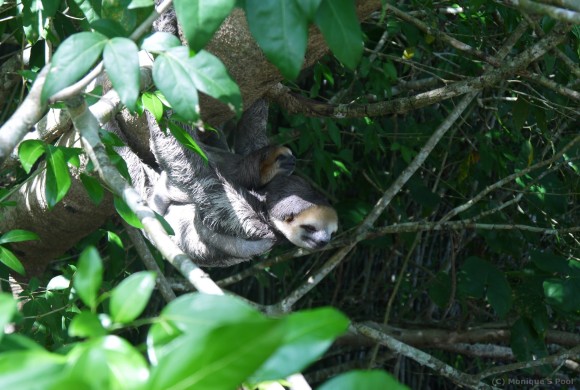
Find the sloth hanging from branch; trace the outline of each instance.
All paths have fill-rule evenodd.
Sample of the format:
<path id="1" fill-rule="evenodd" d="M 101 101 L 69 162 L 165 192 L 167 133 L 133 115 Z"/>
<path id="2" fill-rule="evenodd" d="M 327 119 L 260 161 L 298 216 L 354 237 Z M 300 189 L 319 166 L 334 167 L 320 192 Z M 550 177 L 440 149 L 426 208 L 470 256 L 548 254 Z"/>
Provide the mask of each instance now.
<path id="1" fill-rule="evenodd" d="M 285 241 L 306 249 L 317 249 L 326 245 L 337 228 L 337 214 L 327 201 L 304 180 L 294 175 L 295 159 L 288 147 L 269 145 L 266 133 L 267 105 L 262 99 L 245 112 L 236 128 L 232 151 L 227 145 L 221 132 L 202 142 L 197 129 L 187 128 L 188 134 L 194 138 L 207 157 L 207 162 L 197 153 L 180 144 L 171 134 L 163 132 L 152 114 L 146 113 L 151 139 L 151 145 L 158 167 L 148 167 L 127 147 L 121 149 L 120 154 L 127 160 L 132 180 L 155 211 L 165 218 L 174 231 L 176 243 L 201 266 L 227 266 L 239 263 L 266 252 L 275 244 Z"/>

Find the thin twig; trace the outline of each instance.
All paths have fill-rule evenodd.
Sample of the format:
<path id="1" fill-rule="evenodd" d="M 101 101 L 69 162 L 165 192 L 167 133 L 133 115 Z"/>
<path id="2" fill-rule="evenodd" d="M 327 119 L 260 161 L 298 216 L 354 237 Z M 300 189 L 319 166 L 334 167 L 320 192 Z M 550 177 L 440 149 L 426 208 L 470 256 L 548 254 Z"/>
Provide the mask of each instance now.
<path id="1" fill-rule="evenodd" d="M 158 287 L 161 294 L 167 303 L 177 298 L 169 283 L 159 267 L 140 232 L 136 229 L 124 222 L 124 225 L 130 238 L 134 245 L 137 252 L 138 253 L 147 269 L 156 273 Z"/>

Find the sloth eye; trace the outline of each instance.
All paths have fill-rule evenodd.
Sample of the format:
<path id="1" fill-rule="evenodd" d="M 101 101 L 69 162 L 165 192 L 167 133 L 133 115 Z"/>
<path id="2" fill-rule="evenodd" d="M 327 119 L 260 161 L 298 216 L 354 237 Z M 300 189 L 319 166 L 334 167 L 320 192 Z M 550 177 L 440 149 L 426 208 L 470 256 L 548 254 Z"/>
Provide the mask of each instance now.
<path id="1" fill-rule="evenodd" d="M 285 218 L 285 222 L 287 223 L 291 223 L 294 219 L 294 215 L 292 214 L 291 214 Z"/>
<path id="2" fill-rule="evenodd" d="M 317 230 L 316 229 L 314 226 L 310 225 L 301 225 L 301 228 L 307 232 L 309 233 L 313 233 Z"/>

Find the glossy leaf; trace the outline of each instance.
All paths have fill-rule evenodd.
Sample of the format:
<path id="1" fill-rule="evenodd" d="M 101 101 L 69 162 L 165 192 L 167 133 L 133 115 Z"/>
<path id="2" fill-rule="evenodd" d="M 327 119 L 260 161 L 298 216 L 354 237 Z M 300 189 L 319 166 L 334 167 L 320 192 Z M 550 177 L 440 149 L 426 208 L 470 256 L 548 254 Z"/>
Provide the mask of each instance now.
<path id="1" fill-rule="evenodd" d="M 202 49 L 211 38 L 234 7 L 236 2 L 235 0 L 200 0 L 193 2 L 186 0 L 174 0 L 174 5 L 178 21 L 182 28 L 190 48 L 196 51 Z"/>
<path id="2" fill-rule="evenodd" d="M 400 383 L 390 375 L 385 372 L 376 370 L 362 371 L 364 370 L 355 370 L 337 376 L 329 380 L 320 386 L 317 390 L 341 390 L 364 389 L 378 389 L 401 390 L 407 390 L 408 388 L 404 385 Z"/>
<path id="3" fill-rule="evenodd" d="M 141 389 L 147 380 L 149 373 L 146 361 L 140 353 L 125 340 L 117 336 L 107 336 L 100 338 L 96 338 L 76 345 L 67 356 L 71 379 L 90 383 L 90 388 L 97 389 Z M 90 376 L 86 373 L 96 373 Z"/>
<path id="4" fill-rule="evenodd" d="M 91 23 L 91 28 L 100 33 L 110 38 L 121 37 L 127 37 L 128 34 L 124 27 L 118 22 L 110 19 L 99 19 Z M 109 41 L 107 44 L 111 43 Z"/>
<path id="5" fill-rule="evenodd" d="M 123 38 L 117 37 L 108 41 L 104 49 L 103 56 L 105 68 L 110 79 L 121 100 L 131 111 L 135 110 L 137 99 L 139 95 L 140 83 L 140 77 L 138 51 L 136 44 L 128 38 Z"/>
<path id="6" fill-rule="evenodd" d="M 193 81 L 189 75 L 190 69 L 187 63 L 189 59 L 189 50 L 185 47 L 176 47 L 160 54 L 154 63 L 153 70 L 153 78 L 156 86 L 160 89 L 175 111 L 179 115 L 187 120 L 194 121 L 199 118 L 199 100 L 197 90 Z"/>
<path id="7" fill-rule="evenodd" d="M 5 327 L 9 324 L 12 318 L 17 311 L 17 307 L 15 299 L 13 298 L 11 294 L 1 292 L 0 295 L 0 341 L 4 335 L 4 331 Z"/>
<path id="8" fill-rule="evenodd" d="M 136 228 L 140 229 L 144 228 L 142 223 L 137 216 L 121 198 L 114 196 L 114 204 L 115 208 L 118 213 L 123 219 L 126 222 L 130 225 Z"/>
<path id="9" fill-rule="evenodd" d="M 154 0 L 132 0 L 127 7 L 129 9 L 141 8 L 154 6 L 155 4 Z"/>
<path id="10" fill-rule="evenodd" d="M 20 274 L 23 275 L 25 274 L 25 270 L 22 264 L 14 254 L 13 252 L 2 246 L 0 246 L 0 262 L 7 266 L 7 267 Z"/>
<path id="11" fill-rule="evenodd" d="M 162 118 L 164 110 L 163 105 L 160 99 L 154 94 L 149 92 L 144 92 L 141 98 L 141 100 L 144 108 L 148 110 L 155 118 L 157 122 L 160 122 Z"/>
<path id="12" fill-rule="evenodd" d="M 97 32 L 82 32 L 73 35 L 68 38 L 59 46 L 52 59 L 51 66 L 42 91 L 42 100 L 46 101 L 54 94 L 76 82 L 90 70 L 100 56 L 107 41 L 107 37 Z"/>
<path id="13" fill-rule="evenodd" d="M 259 382 L 277 379 L 282 379 L 292 374 L 299 372 L 322 356 L 331 345 L 336 337 L 345 332 L 349 323 L 348 319 L 340 312 L 332 308 L 322 308 L 290 314 L 285 320 L 285 328 L 283 344 L 252 377 L 253 382 Z"/>
<path id="14" fill-rule="evenodd" d="M 144 39 L 142 45 L 141 44 L 142 49 L 146 50 L 152 53 L 159 53 L 163 52 L 172 48 L 181 46 L 180 40 L 174 35 L 170 33 L 166 32 L 156 32 L 149 36 Z"/>
<path id="15" fill-rule="evenodd" d="M 45 191 L 47 203 L 50 207 L 52 207 L 62 200 L 67 193 L 71 185 L 71 181 L 65 156 L 63 151 L 59 148 L 51 145 L 47 145 L 46 150 L 47 161 L 46 182 L 46 186 Z"/>
<path id="16" fill-rule="evenodd" d="M 85 16 L 88 22 L 91 23 L 99 19 L 98 11 L 95 10 L 90 0 L 74 0 L 74 1 L 79 7 Z"/>
<path id="17" fill-rule="evenodd" d="M 201 51 L 191 59 L 188 62 L 191 77 L 198 90 L 227 104 L 233 112 L 241 115 L 242 102 L 240 90 L 236 83 L 232 80 L 223 64 L 217 57 L 206 51 Z"/>
<path id="18" fill-rule="evenodd" d="M 173 340 L 187 333 L 198 333 L 207 334 L 210 330 L 223 325 L 245 322 L 260 321 L 264 316 L 252 307 L 238 299 L 228 296 L 219 296 L 194 293 L 181 296 L 168 304 L 161 313 L 158 322 L 152 326 L 147 339 L 149 359 L 154 363 L 159 361 L 179 347 L 181 342 L 172 343 Z"/>
<path id="19" fill-rule="evenodd" d="M 38 240 L 39 236 L 35 233 L 26 230 L 16 229 L 8 232 L 0 236 L 0 244 L 8 243 L 13 242 L 20 242 L 34 240 Z"/>
<path id="20" fill-rule="evenodd" d="M 306 49 L 308 30 L 307 20 L 303 15 L 302 10 L 295 1 L 263 0 L 246 0 L 245 10 L 251 32 L 266 56 L 280 71 L 284 77 L 293 80 L 298 76 L 302 66 Z"/>
<path id="21" fill-rule="evenodd" d="M 43 350 L 22 350 L 24 351 L 6 352 L 0 354 L 0 389 L 49 389 L 59 382 L 63 375 L 65 364 L 65 357 L 60 355 L 49 353 Z"/>
<path id="22" fill-rule="evenodd" d="M 102 200 L 104 196 L 104 189 L 99 180 L 94 177 L 88 175 L 81 172 L 80 178 L 82 183 L 86 190 L 91 200 L 95 205 L 99 205 Z"/>
<path id="23" fill-rule="evenodd" d="M 226 390 L 236 388 L 253 372 L 278 348 L 282 341 L 285 329 L 281 322 L 274 320 L 264 318 L 254 321 L 223 325 L 206 332 L 202 331 L 190 332 L 172 341 L 173 344 L 179 344 L 180 348 L 174 348 L 172 353 L 163 355 L 156 366 L 152 369 L 150 382 L 151 388 L 160 389 L 170 388 Z"/>
<path id="24" fill-rule="evenodd" d="M 363 42 L 362 33 L 353 0 L 323 0 L 317 12 L 315 19 L 316 24 L 320 29 L 330 49 L 337 58 L 349 68 L 354 69 L 357 65 L 363 53 Z"/>
<path id="25" fill-rule="evenodd" d="M 133 321 L 142 313 L 148 302 L 155 286 L 156 277 L 154 272 L 139 272 L 129 276 L 125 279 L 116 287 L 111 292 L 110 307 L 110 311 L 113 321 L 121 323 L 127 323 Z"/>
<path id="26" fill-rule="evenodd" d="M 103 266 L 102 261 L 98 252 L 95 247 L 89 247 L 81 253 L 76 272 L 74 276 L 73 285 L 78 295 L 85 304 L 92 309 L 94 309 L 96 305 L 98 292 L 103 280 Z"/>
<path id="27" fill-rule="evenodd" d="M 548 303 L 566 312 L 574 313 L 580 311 L 580 278 L 570 278 L 565 280 L 555 279 L 551 279 L 544 281 L 543 286 L 545 296 Z"/>
<path id="28" fill-rule="evenodd" d="M 91 338 L 105 336 L 107 332 L 99 320 L 96 314 L 87 311 L 83 311 L 75 316 L 72 320 L 68 328 L 68 332 L 69 336 L 74 337 L 80 337 L 84 338 L 91 337 Z"/>
<path id="29" fill-rule="evenodd" d="M 175 123 L 173 122 L 169 122 L 168 127 L 172 135 L 184 146 L 200 155 L 205 162 L 209 161 L 208 160 L 207 156 L 190 134 L 184 129 Z"/>
<path id="30" fill-rule="evenodd" d="M 26 140 L 21 143 L 18 150 L 19 158 L 21 162 L 22 166 L 26 173 L 30 173 L 33 166 L 36 162 L 45 152 L 45 145 L 42 141 L 36 140 Z"/>

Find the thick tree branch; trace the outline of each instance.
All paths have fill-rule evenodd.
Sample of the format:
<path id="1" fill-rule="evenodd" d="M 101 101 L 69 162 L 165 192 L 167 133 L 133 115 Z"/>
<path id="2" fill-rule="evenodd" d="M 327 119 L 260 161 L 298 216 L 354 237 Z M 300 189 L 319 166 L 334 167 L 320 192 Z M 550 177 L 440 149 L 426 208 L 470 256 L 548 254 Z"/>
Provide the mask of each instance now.
<path id="1" fill-rule="evenodd" d="M 543 4 L 528 0 L 504 0 L 508 4 L 514 6 L 522 10 L 537 14 L 546 15 L 563 22 L 576 24 L 580 24 L 580 12 L 576 12 L 569 9 Z M 571 2 L 570 8 L 578 10 L 578 5 Z M 566 6 L 569 4 L 563 3 L 560 5 Z"/>
<path id="2" fill-rule="evenodd" d="M 47 108 L 46 104 L 41 104 L 40 99 L 41 92 L 47 75 L 49 66 L 47 64 L 39 73 L 28 95 L 23 102 L 9 119 L 0 129 L 0 166 L 2 166 L 18 143 L 23 139 L 26 134 L 41 118 Z"/>
<path id="3" fill-rule="evenodd" d="M 356 104 L 342 104 L 336 105 L 323 103 L 303 97 L 290 91 L 289 88 L 278 85 L 274 87 L 268 92 L 268 96 L 290 113 L 300 113 L 304 115 L 313 117 L 348 118 L 371 117 L 392 114 L 400 114 L 431 105 L 435 103 L 491 86 L 523 70 L 531 63 L 566 39 L 566 33 L 572 27 L 566 26 L 561 29 L 555 29 L 544 38 L 531 47 L 527 49 L 510 61 L 506 61 L 502 67 L 486 71 L 483 75 L 456 82 L 440 88 L 408 97 L 364 105 Z"/>

